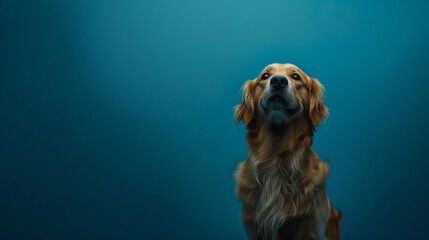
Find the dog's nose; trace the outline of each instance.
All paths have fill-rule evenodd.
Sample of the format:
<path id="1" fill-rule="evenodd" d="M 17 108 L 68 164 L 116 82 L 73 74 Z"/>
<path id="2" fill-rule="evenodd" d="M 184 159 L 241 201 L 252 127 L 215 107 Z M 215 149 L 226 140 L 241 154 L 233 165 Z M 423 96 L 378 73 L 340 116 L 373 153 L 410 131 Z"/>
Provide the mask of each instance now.
<path id="1" fill-rule="evenodd" d="M 276 75 L 271 78 L 270 85 L 271 85 L 273 89 L 281 89 L 285 88 L 288 84 L 288 82 L 287 78 L 281 75 Z"/>

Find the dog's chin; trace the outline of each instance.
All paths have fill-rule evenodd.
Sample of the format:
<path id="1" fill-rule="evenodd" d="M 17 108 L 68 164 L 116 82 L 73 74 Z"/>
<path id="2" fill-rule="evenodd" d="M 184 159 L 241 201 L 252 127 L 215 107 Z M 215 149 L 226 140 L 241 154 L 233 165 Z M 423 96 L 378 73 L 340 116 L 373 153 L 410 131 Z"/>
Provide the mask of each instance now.
<path id="1" fill-rule="evenodd" d="M 280 99 L 273 99 L 268 102 L 265 112 L 266 113 L 267 121 L 271 129 L 275 132 L 280 132 L 284 130 L 293 118 L 294 118 L 298 111 L 298 108 L 288 107 L 288 105 L 284 100 Z"/>

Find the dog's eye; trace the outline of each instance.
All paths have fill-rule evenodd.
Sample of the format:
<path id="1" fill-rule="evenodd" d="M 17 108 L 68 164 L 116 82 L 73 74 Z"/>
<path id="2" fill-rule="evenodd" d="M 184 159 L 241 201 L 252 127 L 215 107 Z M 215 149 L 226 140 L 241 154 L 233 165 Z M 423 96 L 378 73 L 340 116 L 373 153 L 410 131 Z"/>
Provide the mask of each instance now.
<path id="1" fill-rule="evenodd" d="M 300 76 L 297 74 L 293 74 L 292 77 L 293 79 L 297 80 L 301 80 Z"/>
<path id="2" fill-rule="evenodd" d="M 265 80 L 265 79 L 269 78 L 270 75 L 268 73 L 264 73 L 261 78 L 261 80 Z"/>

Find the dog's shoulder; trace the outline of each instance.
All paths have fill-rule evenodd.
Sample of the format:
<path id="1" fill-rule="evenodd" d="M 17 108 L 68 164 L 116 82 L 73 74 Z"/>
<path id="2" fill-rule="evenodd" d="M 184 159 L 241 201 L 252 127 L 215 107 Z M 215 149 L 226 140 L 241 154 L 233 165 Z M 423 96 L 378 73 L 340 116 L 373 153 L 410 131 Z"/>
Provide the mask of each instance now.
<path id="1" fill-rule="evenodd" d="M 249 166 L 249 162 L 250 161 L 246 160 L 242 162 L 237 164 L 237 169 L 234 174 L 234 176 L 236 180 L 236 195 L 245 202 L 253 202 L 255 199 L 257 191 L 258 185 L 252 174 L 251 170 Z"/>
<path id="2" fill-rule="evenodd" d="M 314 151 L 313 149 L 310 149 L 309 155 L 309 167 L 307 173 L 307 178 L 311 180 L 312 183 L 316 186 L 317 186 L 324 183 L 329 173 L 329 164 L 322 161 Z"/>

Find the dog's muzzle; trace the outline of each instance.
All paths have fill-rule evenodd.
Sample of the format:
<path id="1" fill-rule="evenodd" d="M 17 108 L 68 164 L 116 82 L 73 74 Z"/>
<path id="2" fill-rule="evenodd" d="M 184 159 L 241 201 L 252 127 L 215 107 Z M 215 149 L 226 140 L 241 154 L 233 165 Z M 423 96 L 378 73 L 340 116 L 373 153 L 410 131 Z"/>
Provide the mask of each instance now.
<path id="1" fill-rule="evenodd" d="M 285 125 L 294 117 L 299 110 L 299 105 L 293 104 L 293 94 L 288 91 L 288 80 L 285 76 L 277 75 L 273 76 L 270 82 L 270 89 L 263 103 L 265 116 L 267 117 L 269 124 L 276 128 L 276 129 Z"/>

